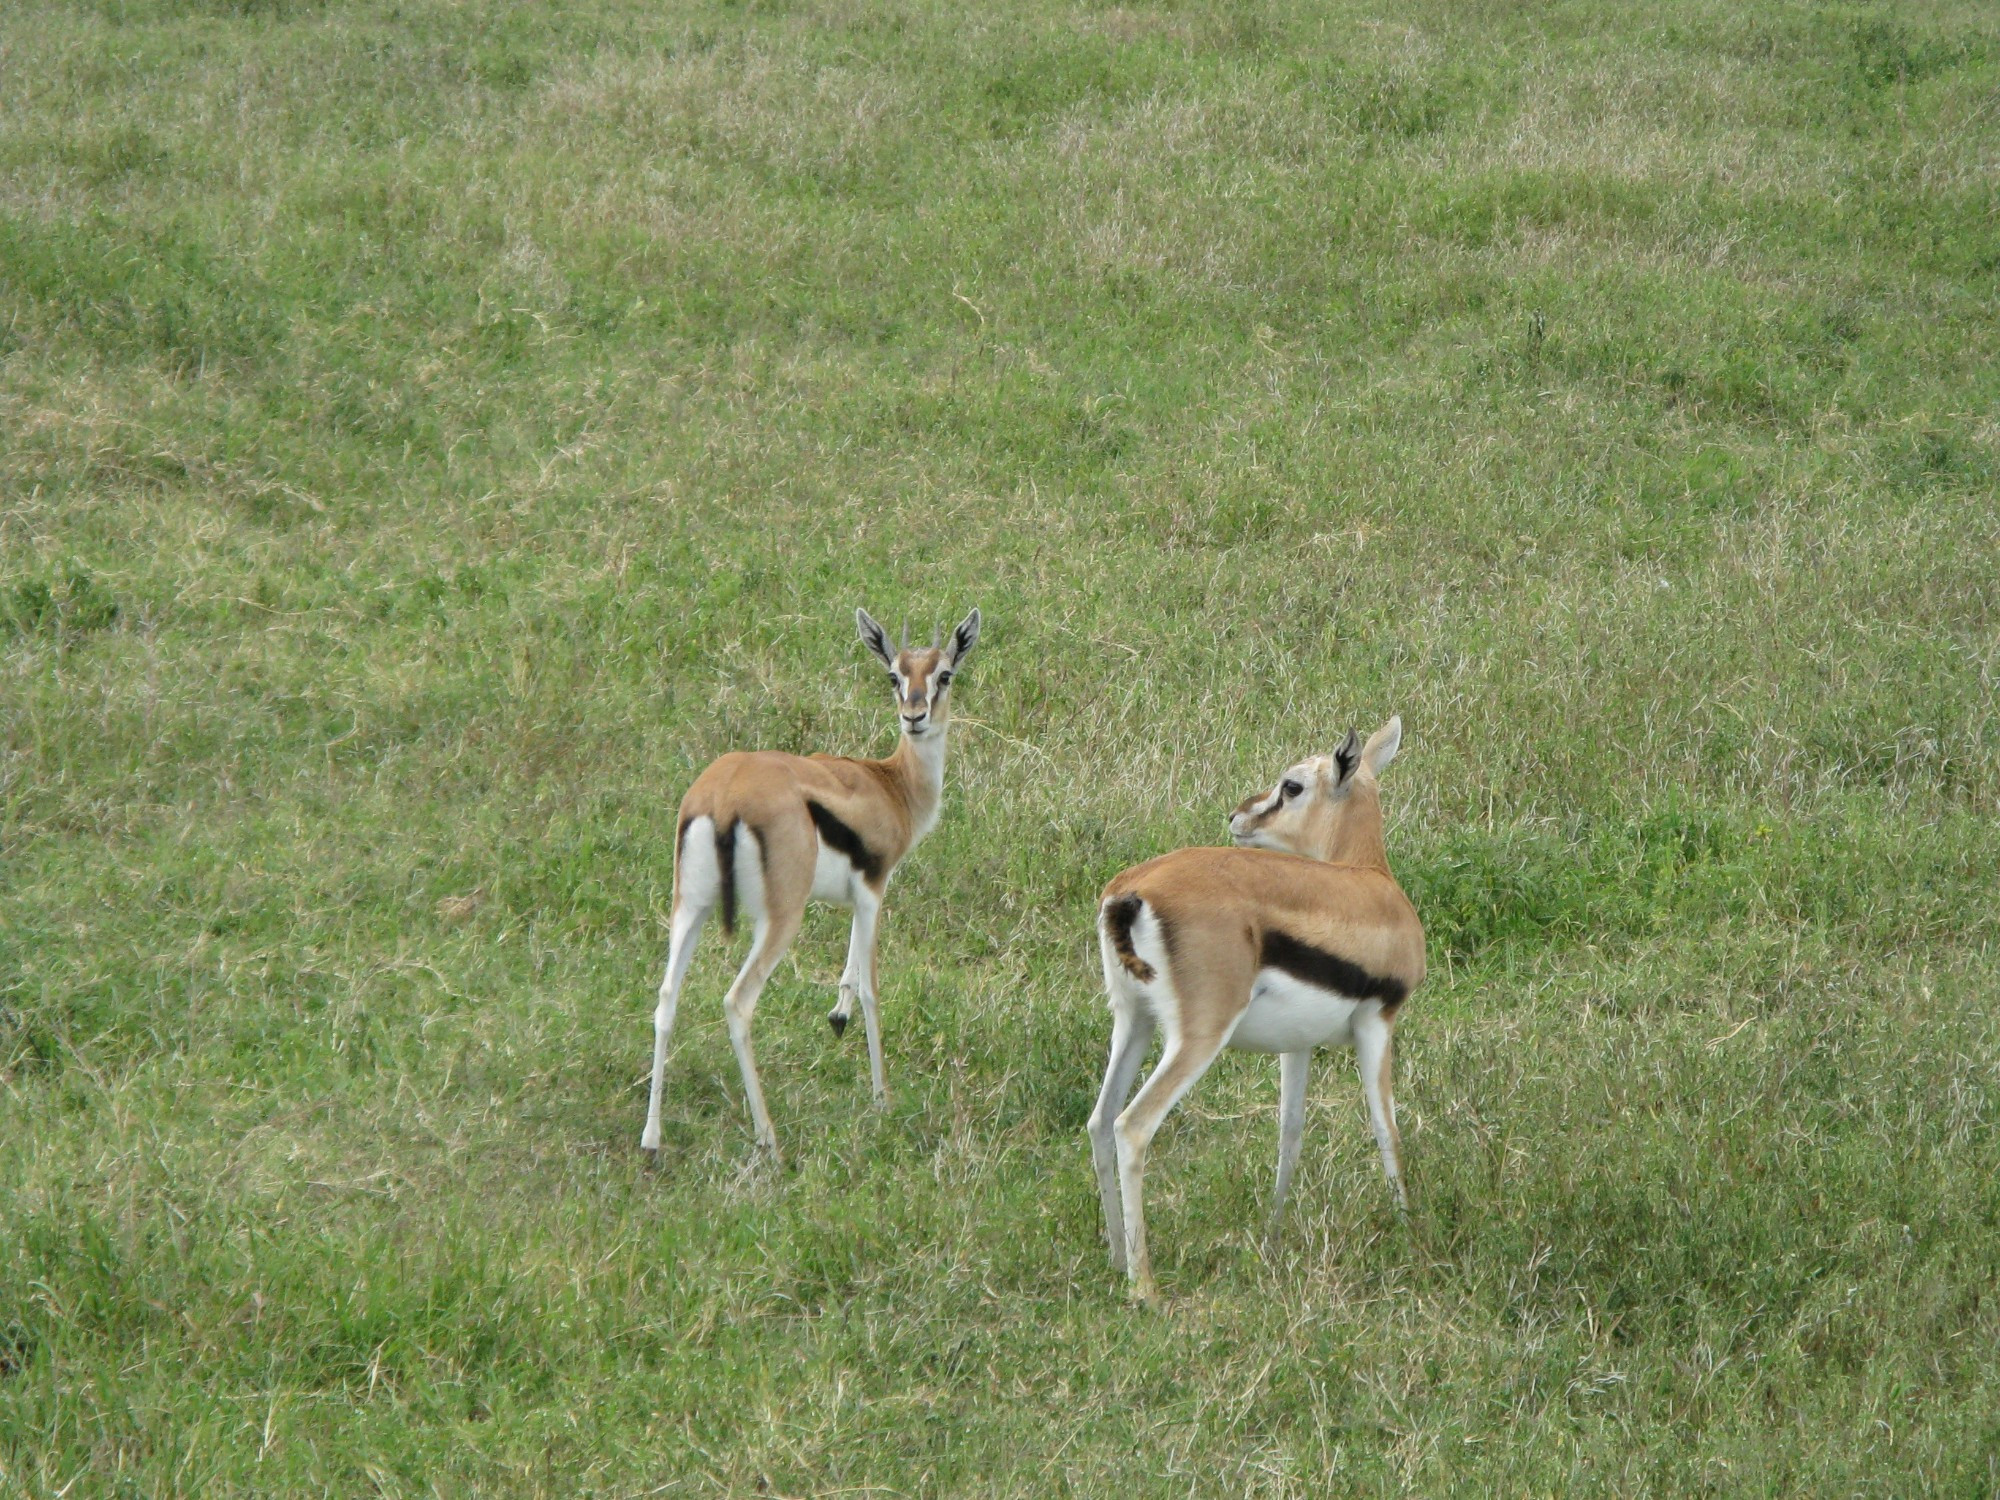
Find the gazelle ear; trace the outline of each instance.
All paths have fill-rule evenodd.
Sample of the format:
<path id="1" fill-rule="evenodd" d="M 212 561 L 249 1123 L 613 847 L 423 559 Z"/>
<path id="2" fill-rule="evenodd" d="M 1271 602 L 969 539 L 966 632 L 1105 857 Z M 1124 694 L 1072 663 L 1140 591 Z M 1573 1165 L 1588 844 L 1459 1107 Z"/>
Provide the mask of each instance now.
<path id="1" fill-rule="evenodd" d="M 1349 733 L 1331 755 L 1335 770 L 1334 788 L 1341 786 L 1350 780 L 1360 762 L 1361 751 L 1358 733 L 1350 727 Z"/>
<path id="2" fill-rule="evenodd" d="M 981 623 L 981 612 L 975 607 L 952 632 L 947 655 L 950 662 L 954 667 L 967 655 L 978 639 Z"/>
<path id="3" fill-rule="evenodd" d="M 1371 736 L 1362 752 L 1362 760 L 1372 774 L 1378 776 L 1394 758 L 1400 746 L 1401 724 L 1399 715 L 1394 717 Z"/>
<path id="4" fill-rule="evenodd" d="M 856 608 L 856 621 L 860 640 L 884 665 L 893 669 L 895 654 L 883 627 L 862 608 Z"/>

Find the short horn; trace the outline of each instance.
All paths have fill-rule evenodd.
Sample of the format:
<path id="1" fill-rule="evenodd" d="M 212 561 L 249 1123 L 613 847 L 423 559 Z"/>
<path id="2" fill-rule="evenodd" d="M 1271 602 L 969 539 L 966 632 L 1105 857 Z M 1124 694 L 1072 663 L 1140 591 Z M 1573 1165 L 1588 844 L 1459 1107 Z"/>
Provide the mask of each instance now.
<path id="1" fill-rule="evenodd" d="M 932 649 L 935 650 L 939 649 L 941 645 L 941 628 L 934 622 L 933 633 Z"/>
<path id="2" fill-rule="evenodd" d="M 908 646 L 908 626 L 907 617 L 902 621 L 900 636 L 900 650 L 907 650 Z"/>

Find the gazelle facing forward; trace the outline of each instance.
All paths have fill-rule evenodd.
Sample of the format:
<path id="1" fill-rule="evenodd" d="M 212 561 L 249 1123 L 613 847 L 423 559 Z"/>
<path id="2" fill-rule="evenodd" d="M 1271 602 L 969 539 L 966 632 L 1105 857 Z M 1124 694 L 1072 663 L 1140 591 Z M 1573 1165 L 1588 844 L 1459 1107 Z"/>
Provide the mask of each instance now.
<path id="1" fill-rule="evenodd" d="M 1399 748 L 1401 719 L 1395 717 L 1361 747 L 1353 730 L 1336 752 L 1293 765 L 1270 792 L 1246 798 L 1229 820 L 1237 848 L 1186 848 L 1127 869 L 1107 884 L 1099 908 L 1100 947 L 1113 1024 L 1109 1063 L 1089 1128 L 1113 1268 L 1127 1271 L 1141 1300 L 1157 1301 L 1147 1248 L 1141 1191 L 1148 1148 L 1165 1115 L 1226 1047 L 1280 1054 L 1280 1133 L 1272 1228 L 1281 1215 L 1300 1147 L 1310 1052 L 1321 1044 L 1353 1046 L 1383 1167 L 1400 1205 L 1405 1202 L 1391 1085 L 1391 1034 L 1400 1005 L 1425 977 L 1423 931 L 1417 915 L 1387 866 L 1377 779 Z M 1125 1102 L 1156 1026 L 1164 1035 L 1163 1057 L 1128 1107 Z"/>
<path id="2" fill-rule="evenodd" d="M 853 909 L 849 950 L 830 1022 L 837 1037 L 843 1033 L 858 997 L 863 1013 L 875 1107 L 887 1107 L 875 979 L 876 931 L 886 883 L 898 863 L 936 824 L 940 811 L 952 680 L 980 633 L 980 611 L 973 609 L 942 646 L 892 649 L 886 632 L 865 610 L 855 611 L 861 639 L 887 669 L 901 718 L 901 739 L 893 755 L 879 760 L 772 752 L 728 752 L 698 776 L 680 805 L 667 965 L 658 996 L 649 1104 L 641 1147 L 656 1154 L 660 1147 L 663 1073 L 679 996 L 703 922 L 718 906 L 725 932 L 732 932 L 739 908 L 752 919 L 753 945 L 725 1000 L 727 1024 L 760 1147 L 775 1157 L 778 1148 L 753 1058 L 751 1021 L 762 987 L 798 932 L 809 899 Z"/>

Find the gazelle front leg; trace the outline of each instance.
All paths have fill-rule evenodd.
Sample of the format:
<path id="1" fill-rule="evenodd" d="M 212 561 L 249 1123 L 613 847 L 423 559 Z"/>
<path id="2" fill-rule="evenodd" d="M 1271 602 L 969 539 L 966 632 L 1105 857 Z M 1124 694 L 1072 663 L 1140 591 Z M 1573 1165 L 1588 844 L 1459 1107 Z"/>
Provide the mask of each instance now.
<path id="1" fill-rule="evenodd" d="M 876 1110 L 887 1110 L 888 1102 L 876 980 L 877 941 L 882 898 L 863 884 L 861 897 L 857 899 L 851 946 L 856 950 L 859 993 L 869 1056 L 873 1102 Z"/>
<path id="2" fill-rule="evenodd" d="M 1302 1140 L 1311 1052 L 1307 1049 L 1281 1054 L 1280 1062 L 1279 1150 L 1275 1190 L 1267 1228 L 1267 1242 L 1274 1243 L 1281 1223 Z"/>
<path id="3" fill-rule="evenodd" d="M 882 900 L 864 881 L 856 880 L 849 950 L 840 981 L 836 1006 L 828 1018 L 836 1036 L 843 1035 L 858 997 L 861 1005 L 869 1055 L 874 1104 L 878 1110 L 888 1106 L 875 983 L 876 944 Z"/>
<path id="4" fill-rule="evenodd" d="M 1392 1023 L 1383 1016 L 1377 1004 L 1355 1017 L 1354 1038 L 1357 1063 L 1373 1129 L 1386 1176 L 1394 1192 L 1399 1209 L 1407 1209 L 1407 1198 L 1400 1168 L 1400 1138 L 1394 1115 L 1391 1075 L 1392 1067 Z"/>
<path id="5" fill-rule="evenodd" d="M 837 1039 L 842 1037 L 851 1019 L 855 1001 L 859 991 L 858 955 L 861 926 L 861 917 L 857 907 L 852 920 L 849 949 L 839 981 L 836 1003 L 826 1018 Z"/>

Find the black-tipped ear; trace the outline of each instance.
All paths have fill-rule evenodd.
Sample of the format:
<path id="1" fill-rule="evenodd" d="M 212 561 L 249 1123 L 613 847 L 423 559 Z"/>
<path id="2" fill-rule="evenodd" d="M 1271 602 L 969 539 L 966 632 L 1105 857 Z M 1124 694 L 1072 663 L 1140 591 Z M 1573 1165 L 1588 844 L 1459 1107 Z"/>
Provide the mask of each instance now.
<path id="1" fill-rule="evenodd" d="M 895 656 L 883 627 L 862 608 L 856 608 L 856 620 L 859 636 L 862 642 L 886 666 L 893 668 Z"/>
<path id="2" fill-rule="evenodd" d="M 1338 773 L 1338 784 L 1343 784 L 1352 777 L 1360 762 L 1361 754 L 1361 745 L 1357 730 L 1351 728 L 1341 744 L 1333 753 Z"/>
<path id="3" fill-rule="evenodd" d="M 949 655 L 951 661 L 955 666 L 971 650 L 978 638 L 981 625 L 981 614 L 976 606 L 952 632 Z"/>

